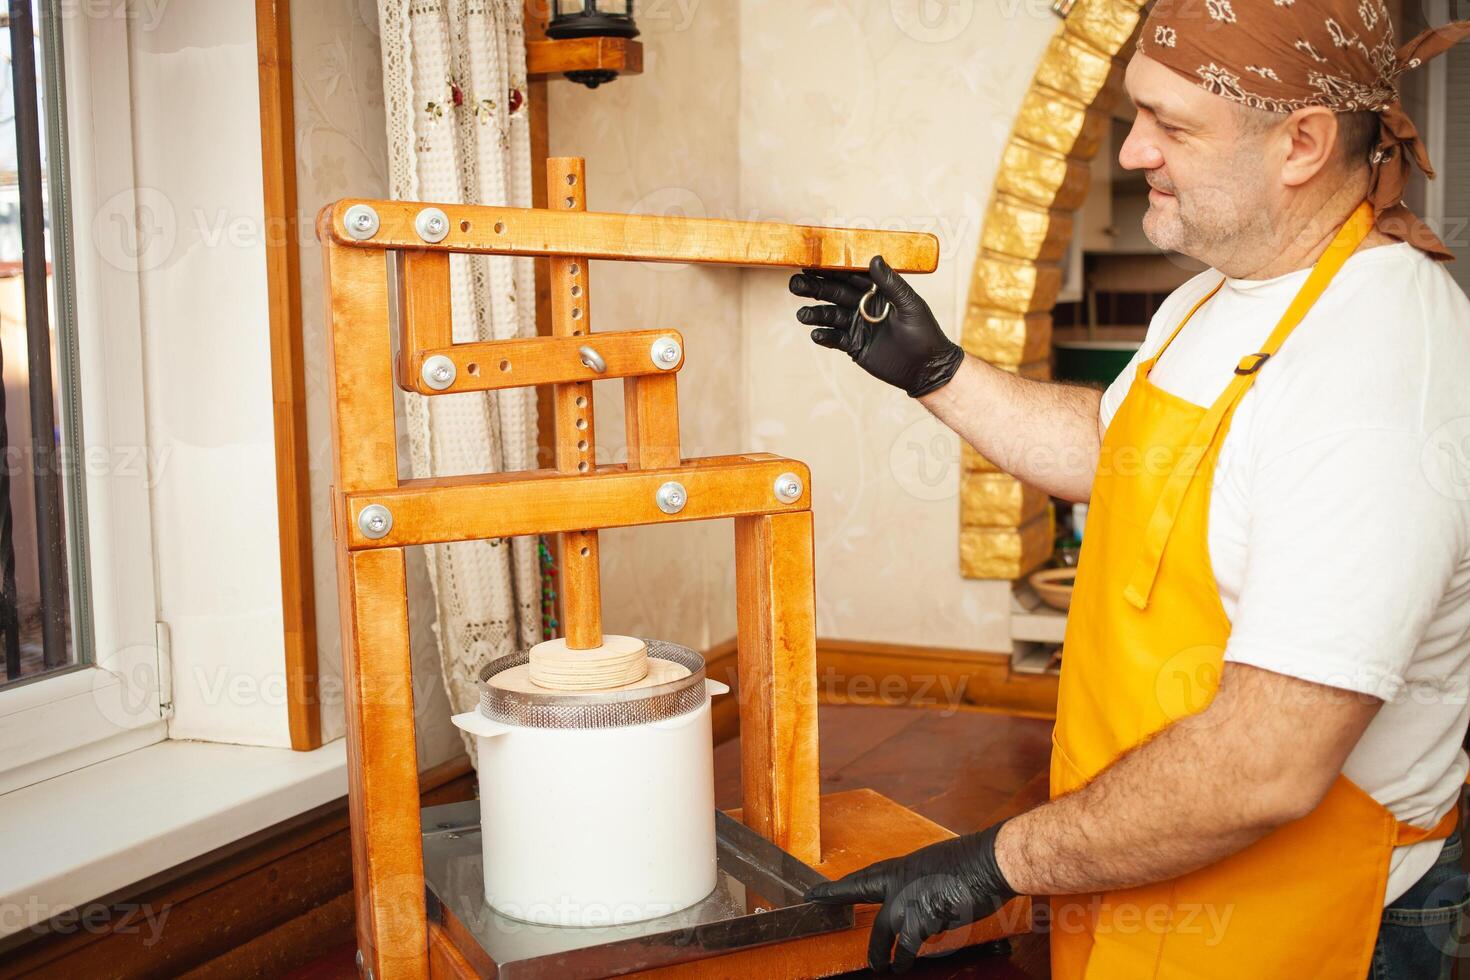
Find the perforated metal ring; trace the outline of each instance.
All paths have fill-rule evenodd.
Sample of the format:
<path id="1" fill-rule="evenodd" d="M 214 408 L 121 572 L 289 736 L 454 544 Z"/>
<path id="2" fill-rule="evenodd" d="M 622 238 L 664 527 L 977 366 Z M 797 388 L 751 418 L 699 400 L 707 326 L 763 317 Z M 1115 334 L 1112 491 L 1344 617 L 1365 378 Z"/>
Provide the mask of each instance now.
<path id="1" fill-rule="evenodd" d="M 667 641 L 644 638 L 649 657 L 675 662 L 687 668 L 689 675 L 664 684 L 629 690 L 588 693 L 529 693 L 509 691 L 489 684 L 489 680 L 503 671 L 529 662 L 529 651 L 522 651 L 492 660 L 479 674 L 480 711 L 495 721 L 525 727 L 565 729 L 595 729 L 631 726 L 673 718 L 699 708 L 706 700 L 705 665 L 702 656 L 688 647 Z"/>

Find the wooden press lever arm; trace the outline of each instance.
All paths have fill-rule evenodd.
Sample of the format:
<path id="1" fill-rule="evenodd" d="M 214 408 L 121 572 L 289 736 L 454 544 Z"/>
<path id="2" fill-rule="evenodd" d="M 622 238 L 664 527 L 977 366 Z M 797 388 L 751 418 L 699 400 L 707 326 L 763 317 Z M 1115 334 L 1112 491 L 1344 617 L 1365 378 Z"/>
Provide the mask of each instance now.
<path id="1" fill-rule="evenodd" d="M 923 273 L 935 271 L 939 256 L 938 239 L 930 233 L 827 228 L 772 222 L 747 222 L 709 218 L 591 212 L 565 206 L 570 184 L 549 182 L 549 209 L 530 209 L 345 198 L 331 205 L 324 225 L 334 242 L 345 246 L 513 255 L 558 256 L 595 259 L 853 270 L 866 270 L 871 256 L 881 253 L 896 272 Z M 348 234 L 343 221 L 347 209 L 359 203 L 374 208 L 381 222 L 373 236 L 360 240 Z M 426 207 L 439 207 L 449 218 L 449 232 L 440 242 L 427 242 L 415 231 L 415 216 Z"/>

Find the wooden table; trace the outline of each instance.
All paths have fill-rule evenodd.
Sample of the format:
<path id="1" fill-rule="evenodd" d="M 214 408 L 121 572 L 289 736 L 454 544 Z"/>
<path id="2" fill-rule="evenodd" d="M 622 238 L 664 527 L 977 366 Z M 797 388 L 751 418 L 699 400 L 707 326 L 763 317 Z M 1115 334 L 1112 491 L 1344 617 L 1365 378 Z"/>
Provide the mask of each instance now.
<path id="1" fill-rule="evenodd" d="M 1004 817 L 1027 809 L 1046 800 L 1051 722 L 966 710 L 951 712 L 943 709 L 856 705 L 823 705 L 819 710 L 821 792 L 869 787 L 958 833 L 979 830 Z M 1008 980 L 1039 980 L 1050 977 L 1046 936 L 1032 934 L 1012 940 L 1012 952 L 1008 959 L 970 949 L 943 958 L 922 960 L 908 976 L 923 978 L 987 977 Z M 718 746 L 715 753 L 716 805 L 722 808 L 739 807 L 739 739 Z"/>

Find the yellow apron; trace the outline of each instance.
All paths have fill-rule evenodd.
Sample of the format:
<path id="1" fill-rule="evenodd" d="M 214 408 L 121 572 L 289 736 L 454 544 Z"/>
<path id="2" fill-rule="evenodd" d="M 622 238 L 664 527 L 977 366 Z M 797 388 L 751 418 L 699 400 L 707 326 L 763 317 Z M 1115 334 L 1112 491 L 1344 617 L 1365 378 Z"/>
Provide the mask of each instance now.
<path id="1" fill-rule="evenodd" d="M 1339 231 L 1261 350 L 1242 359 L 1222 396 L 1206 409 L 1154 387 L 1148 374 L 1167 345 L 1218 287 L 1193 307 L 1156 355 L 1143 362 L 1103 441 L 1065 639 L 1051 768 L 1052 797 L 1074 790 L 1130 749 L 1180 718 L 1201 711 L 1215 695 L 1231 625 L 1222 607 L 1208 554 L 1207 521 L 1214 466 L 1234 409 L 1264 363 L 1288 336 L 1372 227 L 1372 211 L 1365 202 Z M 1367 977 L 1378 931 L 1392 848 L 1451 834 L 1455 809 L 1431 831 L 1405 824 L 1341 774 L 1320 805 L 1308 816 L 1284 826 L 1228 859 L 1170 881 L 1101 895 L 1054 897 L 1051 912 L 1052 976 L 1061 980 L 1139 980 L 1143 978 L 1218 978 L 1228 980 Z"/>

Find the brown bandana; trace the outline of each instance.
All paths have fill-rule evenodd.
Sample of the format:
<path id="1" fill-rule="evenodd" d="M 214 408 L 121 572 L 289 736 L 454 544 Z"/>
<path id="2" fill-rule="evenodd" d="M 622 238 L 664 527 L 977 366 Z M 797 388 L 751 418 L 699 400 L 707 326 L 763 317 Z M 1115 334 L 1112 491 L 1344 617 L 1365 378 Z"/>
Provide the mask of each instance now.
<path id="1" fill-rule="evenodd" d="M 1401 201 L 1412 163 L 1433 178 L 1433 170 L 1414 123 L 1402 110 L 1396 83 L 1399 74 L 1420 65 L 1470 35 L 1470 20 L 1427 30 L 1395 50 L 1394 33 L 1384 0 L 1157 0 L 1139 36 L 1138 50 L 1216 95 L 1247 106 L 1283 114 L 1308 106 L 1323 106 L 1338 112 L 1375 111 L 1379 117 L 1379 138 L 1371 160 L 1370 196 L 1379 230 L 1445 261 L 1453 257 L 1446 247 Z"/>

